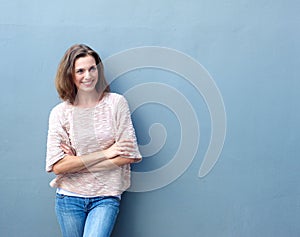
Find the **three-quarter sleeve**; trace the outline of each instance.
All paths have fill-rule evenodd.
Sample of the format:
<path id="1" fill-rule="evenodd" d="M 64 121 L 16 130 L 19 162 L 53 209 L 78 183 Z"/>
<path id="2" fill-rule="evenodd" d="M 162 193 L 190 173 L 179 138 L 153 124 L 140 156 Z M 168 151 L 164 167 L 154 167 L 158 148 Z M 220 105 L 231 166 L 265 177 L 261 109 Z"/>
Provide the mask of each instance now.
<path id="1" fill-rule="evenodd" d="M 61 142 L 65 142 L 69 141 L 69 139 L 67 133 L 63 127 L 62 118 L 61 120 L 62 114 L 62 112 L 59 105 L 50 112 L 48 128 L 47 144 L 46 165 L 46 170 L 47 172 L 51 172 L 54 164 L 65 156 L 65 154 L 61 148 L 61 146 L 60 148 Z"/>
<path id="2" fill-rule="evenodd" d="M 138 148 L 137 141 L 134 128 L 132 123 L 131 116 L 131 115 L 127 101 L 124 96 L 120 96 L 119 99 L 116 104 L 116 141 L 126 140 L 130 140 L 133 141 L 134 145 L 134 150 L 135 151 L 130 154 L 130 158 L 142 158 Z"/>

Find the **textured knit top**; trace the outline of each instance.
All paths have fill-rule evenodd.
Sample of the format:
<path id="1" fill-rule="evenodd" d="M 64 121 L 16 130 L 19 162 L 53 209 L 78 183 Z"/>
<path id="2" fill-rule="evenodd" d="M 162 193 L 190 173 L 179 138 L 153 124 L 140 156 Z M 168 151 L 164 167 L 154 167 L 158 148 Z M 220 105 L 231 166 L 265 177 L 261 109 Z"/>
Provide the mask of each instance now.
<path id="1" fill-rule="evenodd" d="M 66 155 L 59 145 L 64 142 L 73 147 L 76 151 L 76 155 L 79 156 L 88 154 L 106 149 L 116 142 L 124 139 L 133 141 L 135 146 L 134 151 L 130 154 L 129 158 L 142 158 L 138 148 L 135 133 L 132 123 L 129 108 L 126 99 L 121 95 L 114 93 L 106 93 L 97 105 L 91 108 L 82 108 L 74 106 L 67 102 L 63 102 L 54 107 L 51 112 L 49 118 L 49 124 L 47 146 L 46 171 L 51 172 L 54 164 Z M 83 172 L 71 173 L 57 175 L 55 179 L 49 184 L 53 187 L 57 187 L 77 194 L 91 196 L 113 196 L 122 194 L 130 185 L 130 164 L 119 167 L 115 166 L 114 168 L 95 172 L 89 172 L 88 169 Z"/>

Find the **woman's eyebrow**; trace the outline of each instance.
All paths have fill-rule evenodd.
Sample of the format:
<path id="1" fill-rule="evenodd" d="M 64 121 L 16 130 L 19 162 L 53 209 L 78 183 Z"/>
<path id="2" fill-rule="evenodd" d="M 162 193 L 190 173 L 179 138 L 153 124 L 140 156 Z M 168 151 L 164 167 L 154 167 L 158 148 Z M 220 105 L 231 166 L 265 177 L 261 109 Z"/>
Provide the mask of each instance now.
<path id="1" fill-rule="evenodd" d="M 78 67 L 76 68 L 75 69 L 75 70 L 86 69 L 85 67 Z M 98 65 L 94 64 L 92 65 L 86 68 L 88 68 L 89 69 L 93 67 L 96 67 Z"/>

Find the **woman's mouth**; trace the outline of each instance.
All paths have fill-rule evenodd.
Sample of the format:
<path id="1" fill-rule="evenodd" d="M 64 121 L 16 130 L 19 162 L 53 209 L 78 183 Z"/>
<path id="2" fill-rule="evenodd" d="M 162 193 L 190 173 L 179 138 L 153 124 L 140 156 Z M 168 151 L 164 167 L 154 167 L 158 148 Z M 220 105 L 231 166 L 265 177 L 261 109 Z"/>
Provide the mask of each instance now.
<path id="1" fill-rule="evenodd" d="M 93 84 L 94 80 L 88 80 L 90 81 L 85 81 L 80 83 L 87 87 L 91 86 Z"/>

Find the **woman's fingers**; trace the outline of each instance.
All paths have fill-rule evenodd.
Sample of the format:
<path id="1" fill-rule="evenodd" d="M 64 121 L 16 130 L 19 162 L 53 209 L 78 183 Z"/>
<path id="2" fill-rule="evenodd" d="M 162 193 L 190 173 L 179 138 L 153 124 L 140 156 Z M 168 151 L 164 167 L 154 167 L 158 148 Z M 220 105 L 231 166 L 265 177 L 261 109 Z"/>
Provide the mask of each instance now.
<path id="1" fill-rule="evenodd" d="M 123 151 L 130 151 L 134 150 L 134 145 L 131 141 L 130 143 L 128 142 L 124 142 L 122 143 L 118 143 L 118 145 L 117 145 L 120 150 Z"/>
<path id="2" fill-rule="evenodd" d="M 69 155 L 76 155 L 76 153 L 75 149 L 68 145 L 64 143 L 61 143 L 61 147 L 64 152 Z"/>
<path id="3" fill-rule="evenodd" d="M 128 140 L 124 140 L 116 142 L 117 146 L 123 148 L 128 148 L 126 149 L 130 148 L 134 148 L 134 143 L 132 141 Z"/>
<path id="4" fill-rule="evenodd" d="M 134 143 L 130 140 L 121 140 L 119 141 L 114 143 L 112 146 L 105 150 L 103 150 L 104 155 L 108 158 L 113 158 L 117 156 L 120 156 L 129 157 L 134 150 L 135 148 Z"/>

